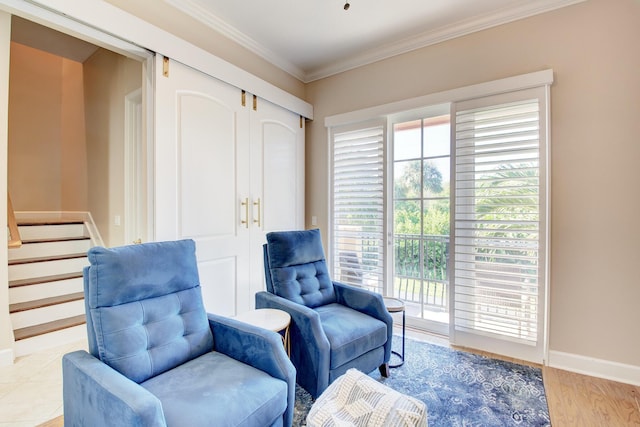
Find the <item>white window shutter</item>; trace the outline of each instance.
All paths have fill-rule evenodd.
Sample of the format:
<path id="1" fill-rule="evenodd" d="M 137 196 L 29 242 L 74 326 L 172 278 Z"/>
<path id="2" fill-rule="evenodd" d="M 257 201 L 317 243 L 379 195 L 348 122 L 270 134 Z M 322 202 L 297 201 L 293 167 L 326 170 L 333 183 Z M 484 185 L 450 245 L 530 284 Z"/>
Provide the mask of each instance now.
<path id="1" fill-rule="evenodd" d="M 381 124 L 347 129 L 343 128 L 332 129 L 332 174 L 332 187 L 331 191 L 332 207 L 332 250 L 333 280 L 370 289 L 381 293 L 383 289 L 384 266 L 384 149 L 385 127 Z"/>
<path id="2" fill-rule="evenodd" d="M 543 361 L 544 303 L 546 288 L 546 169 L 546 91 L 542 88 L 514 92 L 456 104 L 455 126 L 454 281 L 453 339 L 455 343 L 537 362 Z"/>

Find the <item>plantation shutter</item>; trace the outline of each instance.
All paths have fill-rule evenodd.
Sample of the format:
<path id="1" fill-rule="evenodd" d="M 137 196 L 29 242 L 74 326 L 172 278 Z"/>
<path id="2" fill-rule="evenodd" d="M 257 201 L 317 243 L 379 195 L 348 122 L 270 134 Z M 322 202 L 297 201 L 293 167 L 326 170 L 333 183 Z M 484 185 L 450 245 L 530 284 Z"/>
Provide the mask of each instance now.
<path id="1" fill-rule="evenodd" d="M 547 278 L 546 256 L 547 234 L 547 128 L 547 89 L 542 87 L 458 103 L 455 107 L 455 180 L 454 235 L 454 300 L 452 340 L 457 345 L 468 346 L 535 362 L 542 362 L 544 337 L 544 308 Z"/>
<path id="2" fill-rule="evenodd" d="M 332 235 L 332 251 L 333 279 L 348 284 L 365 287 L 377 292 L 383 291 L 384 264 L 384 143 L 385 127 L 381 123 L 368 126 L 332 129 L 332 187 L 331 191 Z"/>

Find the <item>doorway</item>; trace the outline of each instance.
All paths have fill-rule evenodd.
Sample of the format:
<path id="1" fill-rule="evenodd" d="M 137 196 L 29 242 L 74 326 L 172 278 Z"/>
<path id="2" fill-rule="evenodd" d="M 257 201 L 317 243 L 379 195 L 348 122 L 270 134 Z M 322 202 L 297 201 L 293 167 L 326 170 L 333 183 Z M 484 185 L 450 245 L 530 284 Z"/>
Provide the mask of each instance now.
<path id="1" fill-rule="evenodd" d="M 116 246 L 147 238 L 146 192 L 144 187 L 146 168 L 140 166 L 147 160 L 144 136 L 144 63 L 138 58 L 131 58 L 16 16 L 12 16 L 9 99 L 8 185 L 16 211 L 65 212 L 90 212 L 106 246 Z"/>

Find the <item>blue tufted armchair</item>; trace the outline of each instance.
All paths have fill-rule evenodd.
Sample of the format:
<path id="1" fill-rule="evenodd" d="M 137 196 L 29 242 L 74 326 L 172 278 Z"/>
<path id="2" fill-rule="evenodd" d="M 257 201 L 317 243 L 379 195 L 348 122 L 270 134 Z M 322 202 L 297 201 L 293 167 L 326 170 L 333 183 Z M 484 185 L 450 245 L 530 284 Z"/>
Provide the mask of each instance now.
<path id="1" fill-rule="evenodd" d="M 249 427 L 288 426 L 292 424 L 295 393 L 295 369 L 285 353 L 279 334 L 206 312 L 203 305 L 195 255 L 195 244 L 191 239 L 172 242 L 147 243 L 110 249 L 96 247 L 89 250 L 90 267 L 85 268 L 84 279 L 89 351 L 78 351 L 66 354 L 63 359 L 64 426 L 245 426 Z"/>
<path id="2" fill-rule="evenodd" d="M 292 319 L 290 328 L 291 358 L 297 371 L 297 382 L 315 398 L 321 394 L 334 380 L 351 368 L 367 373 L 378 368 L 384 377 L 389 375 L 388 363 L 390 359 L 393 321 L 384 304 L 381 295 L 363 289 L 332 281 L 328 272 L 319 230 L 273 232 L 267 234 L 267 243 L 264 247 L 265 269 L 267 292 L 258 292 L 255 297 L 257 308 L 277 308 L 288 312 Z"/>

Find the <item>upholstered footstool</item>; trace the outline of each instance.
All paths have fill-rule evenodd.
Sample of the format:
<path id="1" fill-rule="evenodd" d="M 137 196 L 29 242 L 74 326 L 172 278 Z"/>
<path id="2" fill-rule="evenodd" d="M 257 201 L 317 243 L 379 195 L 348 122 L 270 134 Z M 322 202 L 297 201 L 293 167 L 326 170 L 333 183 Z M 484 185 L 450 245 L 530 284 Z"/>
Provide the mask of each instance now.
<path id="1" fill-rule="evenodd" d="M 425 404 L 419 400 L 396 391 L 382 384 L 365 374 L 355 369 L 350 369 L 335 381 L 321 394 L 313 405 L 307 417 L 307 427 L 360 426 L 367 427 L 414 426 L 427 427 L 427 410 Z"/>

